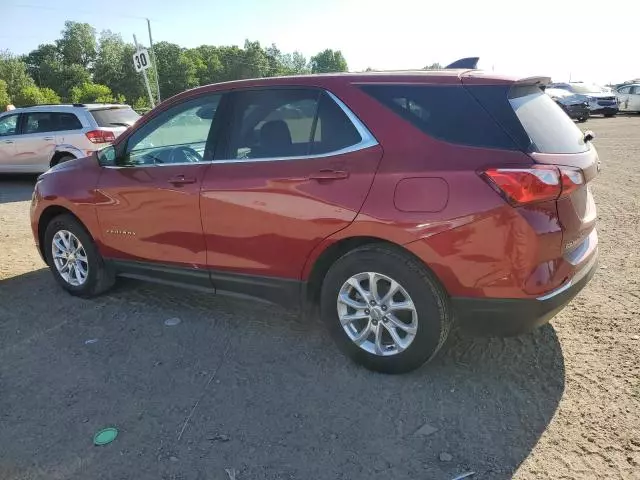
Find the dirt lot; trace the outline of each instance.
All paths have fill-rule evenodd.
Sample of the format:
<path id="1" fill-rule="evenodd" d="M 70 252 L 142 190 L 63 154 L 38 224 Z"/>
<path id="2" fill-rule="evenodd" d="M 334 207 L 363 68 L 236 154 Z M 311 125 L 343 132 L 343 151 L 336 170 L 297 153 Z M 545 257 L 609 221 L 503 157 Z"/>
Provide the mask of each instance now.
<path id="1" fill-rule="evenodd" d="M 640 116 L 590 120 L 586 126 L 595 131 L 604 171 L 593 187 L 599 210 L 601 268 L 592 282 L 550 325 L 526 336 L 508 339 L 475 339 L 455 331 L 445 352 L 427 367 L 406 376 L 380 376 L 352 365 L 338 352 L 320 325 L 301 322 L 283 309 L 127 281 L 108 295 L 89 301 L 72 298 L 56 286 L 34 249 L 27 218 L 33 179 L 0 179 L 0 479 L 423 479 L 448 480 L 467 471 L 477 472 L 473 479 L 576 479 L 615 478 L 640 480 Z M 91 437 L 99 428 L 114 425 L 121 433 L 111 445 L 94 448 Z M 165 326 L 165 319 L 180 318 L 177 326 Z"/>

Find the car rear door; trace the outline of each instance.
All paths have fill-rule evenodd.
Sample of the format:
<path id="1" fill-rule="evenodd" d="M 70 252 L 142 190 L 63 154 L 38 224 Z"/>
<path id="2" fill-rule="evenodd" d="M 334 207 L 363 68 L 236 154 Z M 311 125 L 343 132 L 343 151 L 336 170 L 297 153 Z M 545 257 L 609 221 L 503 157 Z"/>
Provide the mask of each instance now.
<path id="1" fill-rule="evenodd" d="M 207 264 L 212 270 L 212 278 L 217 290 L 250 291 L 258 287 L 253 282 L 256 277 L 299 279 L 305 262 L 312 249 L 325 238 L 349 225 L 358 213 L 371 186 L 382 152 L 381 148 L 368 130 L 342 102 L 323 89 L 277 88 L 240 91 L 233 94 L 233 106 L 228 118 L 229 132 L 223 137 L 228 140 L 216 150 L 215 159 L 203 180 L 201 205 L 207 252 Z"/>
<path id="2" fill-rule="evenodd" d="M 103 198 L 96 209 L 100 225 L 104 256 L 119 261 L 145 262 L 148 268 L 170 265 L 191 269 L 203 268 L 206 264 L 206 252 L 200 216 L 200 187 L 211 156 L 205 148 L 210 138 L 212 121 L 222 95 L 206 94 L 180 103 L 162 112 L 144 124 L 129 136 L 115 167 L 104 167 L 98 182 L 98 192 Z M 210 284 L 206 270 L 195 280 Z"/>

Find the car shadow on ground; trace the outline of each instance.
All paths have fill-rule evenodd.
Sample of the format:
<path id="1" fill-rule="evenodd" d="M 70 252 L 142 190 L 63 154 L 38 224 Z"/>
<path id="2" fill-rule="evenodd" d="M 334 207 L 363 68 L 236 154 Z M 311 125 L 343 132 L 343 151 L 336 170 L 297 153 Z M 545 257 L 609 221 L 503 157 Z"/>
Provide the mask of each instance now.
<path id="1" fill-rule="evenodd" d="M 0 432 L 0 479 L 6 469 L 10 478 L 105 478 L 164 478 L 225 479 L 237 474 L 237 479 L 310 478 L 450 479 L 466 471 L 476 471 L 475 479 L 509 479 L 525 460 L 556 412 L 565 386 L 564 360 L 558 338 L 550 325 L 522 337 L 503 339 L 470 337 L 455 330 L 442 353 L 432 363 L 415 372 L 399 376 L 375 374 L 354 365 L 338 352 L 320 324 L 302 320 L 278 307 L 129 281 L 102 297 L 88 301 L 69 296 L 56 285 L 48 271 L 43 269 L 0 281 L 0 413 L 4 425 Z M 94 432 L 112 424 L 121 430 L 113 444 L 99 448 L 91 446 Z"/>
<path id="2" fill-rule="evenodd" d="M 31 199 L 34 186 L 36 182 L 36 176 L 32 175 L 8 175 L 0 174 L 0 204 L 6 203 L 26 201 Z"/>

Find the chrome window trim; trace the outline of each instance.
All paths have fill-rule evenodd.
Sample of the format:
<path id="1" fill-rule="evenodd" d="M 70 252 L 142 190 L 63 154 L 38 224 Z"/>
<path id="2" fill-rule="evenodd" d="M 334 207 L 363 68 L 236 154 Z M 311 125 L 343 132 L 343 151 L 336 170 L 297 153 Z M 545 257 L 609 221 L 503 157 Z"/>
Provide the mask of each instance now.
<path id="1" fill-rule="evenodd" d="M 140 168 L 191 165 L 224 164 L 266 162 L 319 159 L 351 153 L 366 149 L 380 144 L 360 119 L 359 119 L 347 105 L 331 92 L 325 89 L 318 89 L 328 94 L 331 99 L 337 104 L 352 124 L 356 129 L 361 138 L 360 142 L 350 146 L 337 150 L 320 154 L 286 157 L 272 157 L 245 159 L 228 159 L 210 160 L 199 162 L 189 162 L 165 164 L 142 165 L 120 166 L 105 166 L 105 168 L 119 169 L 120 168 Z"/>

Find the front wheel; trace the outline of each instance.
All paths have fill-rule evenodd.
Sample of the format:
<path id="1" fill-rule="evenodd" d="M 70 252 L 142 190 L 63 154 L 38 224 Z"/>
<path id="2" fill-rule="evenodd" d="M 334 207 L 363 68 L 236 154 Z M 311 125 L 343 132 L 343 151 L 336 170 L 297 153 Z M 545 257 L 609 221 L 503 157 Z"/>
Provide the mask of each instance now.
<path id="1" fill-rule="evenodd" d="M 47 262 L 57 282 L 66 290 L 73 295 L 88 298 L 102 293 L 110 288 L 115 280 L 115 276 L 105 264 L 93 240 L 80 223 L 72 215 L 60 215 L 52 220 L 47 226 L 44 237 L 44 249 Z"/>
<path id="2" fill-rule="evenodd" d="M 452 322 L 447 295 L 437 280 L 417 259 L 395 248 L 381 244 L 361 247 L 345 254 L 330 268 L 323 282 L 321 296 L 321 315 L 340 348 L 356 362 L 371 370 L 387 373 L 403 373 L 416 369 L 434 357 L 447 338 Z"/>

